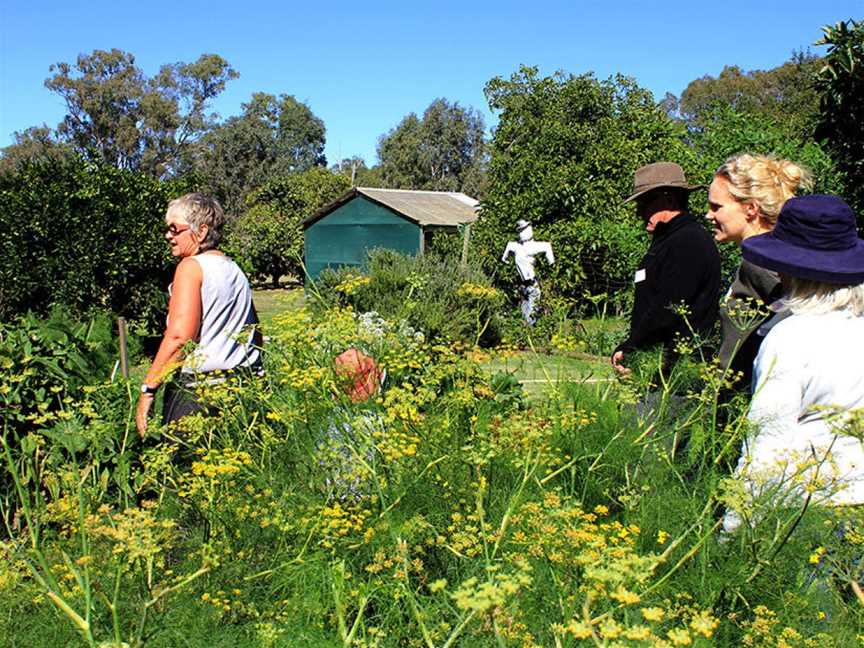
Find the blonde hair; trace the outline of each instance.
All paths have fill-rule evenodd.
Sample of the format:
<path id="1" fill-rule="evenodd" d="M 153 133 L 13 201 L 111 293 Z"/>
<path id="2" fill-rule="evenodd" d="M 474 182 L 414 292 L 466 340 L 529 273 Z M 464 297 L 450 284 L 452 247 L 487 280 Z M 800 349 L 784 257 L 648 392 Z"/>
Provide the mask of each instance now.
<path id="1" fill-rule="evenodd" d="M 812 188 L 812 176 L 809 170 L 786 159 L 779 159 L 770 155 L 758 155 L 742 154 L 730 158 L 716 170 L 715 176 L 724 177 L 729 183 L 729 193 L 739 202 L 753 202 L 759 209 L 761 217 L 773 227 L 784 203 L 793 196 L 800 187 L 807 190 Z"/>
<path id="2" fill-rule="evenodd" d="M 787 310 L 795 314 L 823 314 L 835 311 L 848 311 L 856 317 L 864 315 L 864 283 L 855 285 L 844 285 L 786 276 L 784 281 L 788 282 L 786 292 L 782 300 L 783 310 Z"/>
<path id="3" fill-rule="evenodd" d="M 185 220 L 197 234 L 202 225 L 208 225 L 207 232 L 199 247 L 201 252 L 218 247 L 222 237 L 222 228 L 226 222 L 226 218 L 223 209 L 216 199 L 200 193 L 190 193 L 170 201 L 166 213 L 174 212 Z"/>

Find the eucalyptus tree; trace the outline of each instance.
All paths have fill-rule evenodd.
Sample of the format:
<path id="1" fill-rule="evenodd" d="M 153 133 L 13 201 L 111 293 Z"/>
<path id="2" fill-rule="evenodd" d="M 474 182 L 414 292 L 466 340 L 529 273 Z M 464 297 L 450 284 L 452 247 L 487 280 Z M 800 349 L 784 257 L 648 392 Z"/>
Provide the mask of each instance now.
<path id="1" fill-rule="evenodd" d="M 275 96 L 260 92 L 254 94 L 248 103 L 242 104 L 242 115 L 233 116 L 207 134 L 196 167 L 210 189 L 217 195 L 229 212 L 240 213 L 247 196 L 273 179 L 326 164 L 325 150 L 325 124 L 308 106 L 289 95 Z"/>
<path id="2" fill-rule="evenodd" d="M 55 131 L 57 139 L 70 145 L 87 158 L 102 161 L 118 168 L 143 171 L 155 177 L 178 174 L 185 168 L 187 158 L 198 139 L 215 124 L 216 116 L 208 113 L 209 103 L 224 89 L 227 82 L 239 76 L 226 60 L 215 54 L 204 54 L 192 63 L 176 63 L 163 65 L 155 76 L 149 78 L 136 64 L 132 54 L 115 49 L 109 51 L 99 50 L 79 56 L 74 64 L 59 62 L 48 69 L 52 74 L 45 82 L 45 86 L 64 100 L 68 112 Z"/>
<path id="3" fill-rule="evenodd" d="M 440 98 L 432 102 L 421 118 L 412 112 L 389 132 L 379 138 L 377 153 L 380 161 L 381 176 L 387 187 L 424 190 L 463 191 L 476 197 L 483 191 L 486 156 L 485 127 L 483 117 L 474 109 Z"/>

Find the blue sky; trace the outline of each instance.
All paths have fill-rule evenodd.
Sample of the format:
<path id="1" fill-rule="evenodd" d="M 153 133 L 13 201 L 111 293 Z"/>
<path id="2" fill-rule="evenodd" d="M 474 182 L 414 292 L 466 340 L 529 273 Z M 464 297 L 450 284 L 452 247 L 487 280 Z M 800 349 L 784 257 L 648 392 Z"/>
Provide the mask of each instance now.
<path id="1" fill-rule="evenodd" d="M 65 113 L 62 101 L 42 86 L 51 65 L 97 49 L 119 48 L 133 54 L 144 72 L 152 76 L 164 62 L 191 62 L 203 53 L 219 53 L 241 74 L 211 106 L 224 118 L 238 113 L 253 92 L 286 93 L 306 102 L 326 124 L 328 162 L 358 154 L 374 164 L 377 139 L 410 112 L 420 113 L 438 96 L 480 109 L 489 124 L 495 123 L 482 95 L 485 83 L 494 76 L 510 76 L 521 64 L 538 65 L 544 74 L 560 70 L 577 74 L 592 71 L 601 79 L 620 72 L 634 77 L 660 99 L 667 91 L 679 95 L 689 81 L 707 74 L 715 77 L 727 63 L 749 69 L 771 68 L 787 60 L 794 49 L 812 49 L 825 24 L 864 17 L 863 0 L 729 2 L 725 12 L 719 3 L 671 0 L 661 3 L 627 0 L 617 2 L 590 0 L 515 2 L 486 0 L 432 3 L 368 2 L 237 2 L 186 0 L 140 2 L 91 0 L 87 2 L 0 0 L 0 148 L 12 142 L 12 132 L 43 123 L 55 127 Z"/>

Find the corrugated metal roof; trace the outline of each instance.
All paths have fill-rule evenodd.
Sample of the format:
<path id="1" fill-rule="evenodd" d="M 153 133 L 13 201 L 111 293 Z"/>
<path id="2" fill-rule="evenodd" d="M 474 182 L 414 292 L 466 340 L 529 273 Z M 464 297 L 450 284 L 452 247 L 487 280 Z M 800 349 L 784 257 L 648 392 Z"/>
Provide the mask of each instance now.
<path id="1" fill-rule="evenodd" d="M 422 226 L 454 226 L 475 221 L 477 217 L 476 209 L 480 202 L 460 192 L 421 191 L 356 187 L 333 203 L 320 210 L 303 223 L 308 226 L 347 202 L 357 195 L 361 195 L 394 211 Z"/>

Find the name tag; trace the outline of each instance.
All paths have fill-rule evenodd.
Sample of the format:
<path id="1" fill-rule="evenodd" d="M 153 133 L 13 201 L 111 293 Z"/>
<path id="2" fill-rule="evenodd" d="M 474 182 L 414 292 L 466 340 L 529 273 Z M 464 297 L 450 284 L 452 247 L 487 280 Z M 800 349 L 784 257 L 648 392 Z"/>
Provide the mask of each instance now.
<path id="1" fill-rule="evenodd" d="M 646 270 L 644 269 L 639 269 L 635 272 L 634 279 L 634 283 L 638 283 L 645 280 L 646 278 Z"/>

